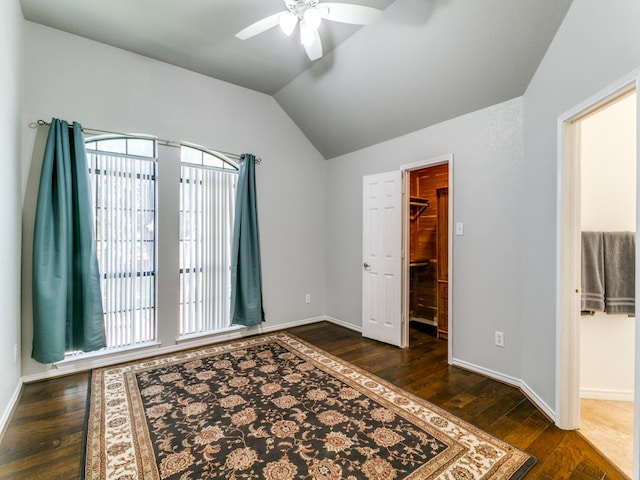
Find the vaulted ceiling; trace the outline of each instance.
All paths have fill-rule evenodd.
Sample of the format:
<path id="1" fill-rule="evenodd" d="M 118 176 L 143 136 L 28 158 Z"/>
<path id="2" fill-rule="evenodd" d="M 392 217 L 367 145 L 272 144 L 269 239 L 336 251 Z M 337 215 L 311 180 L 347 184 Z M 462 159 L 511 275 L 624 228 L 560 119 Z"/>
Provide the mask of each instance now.
<path id="1" fill-rule="evenodd" d="M 333 158 L 523 94 L 573 0 L 339 0 L 384 9 L 384 15 L 378 24 L 364 27 L 323 21 L 319 30 L 325 54 L 315 62 L 309 61 L 296 35 L 287 38 L 277 27 L 248 40 L 239 40 L 234 35 L 249 24 L 284 9 L 283 0 L 115 0 L 103 1 L 71 0 L 20 0 L 25 19 L 118 47 L 242 86 L 272 95 L 326 159 Z"/>

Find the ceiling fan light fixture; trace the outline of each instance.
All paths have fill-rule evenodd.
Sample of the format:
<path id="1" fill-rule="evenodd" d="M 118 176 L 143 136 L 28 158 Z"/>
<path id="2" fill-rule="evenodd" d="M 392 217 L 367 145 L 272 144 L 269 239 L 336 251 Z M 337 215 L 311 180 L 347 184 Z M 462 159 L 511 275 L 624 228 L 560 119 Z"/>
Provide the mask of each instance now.
<path id="1" fill-rule="evenodd" d="M 323 2 L 319 0 L 283 0 L 288 11 L 276 13 L 255 22 L 237 33 L 236 37 L 242 40 L 249 39 L 278 25 L 288 37 L 292 34 L 299 22 L 300 26 L 300 40 L 308 56 L 311 61 L 321 58 L 323 54 L 322 42 L 318 30 L 322 19 L 349 24 L 364 25 L 369 25 L 380 19 L 383 12 L 376 8 L 356 4 Z"/>
<path id="2" fill-rule="evenodd" d="M 315 36 L 316 30 L 308 26 L 304 19 L 300 21 L 300 34 L 301 44 L 305 46 L 311 45 L 315 40 Z"/>
<path id="3" fill-rule="evenodd" d="M 322 19 L 320 11 L 313 7 L 306 9 L 303 14 L 303 18 L 306 25 L 313 30 L 317 30 L 319 27 Z"/>
<path id="4" fill-rule="evenodd" d="M 279 24 L 281 29 L 285 35 L 290 36 L 294 31 L 298 21 L 298 17 L 294 14 L 290 12 L 287 12 L 282 14 L 279 18 Z"/>

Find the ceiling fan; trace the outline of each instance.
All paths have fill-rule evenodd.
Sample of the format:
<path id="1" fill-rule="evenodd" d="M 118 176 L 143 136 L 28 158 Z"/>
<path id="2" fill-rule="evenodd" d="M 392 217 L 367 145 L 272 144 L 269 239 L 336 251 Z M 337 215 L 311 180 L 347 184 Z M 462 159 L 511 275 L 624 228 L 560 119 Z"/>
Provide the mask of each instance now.
<path id="1" fill-rule="evenodd" d="M 352 4 L 338 3 L 322 3 L 318 0 L 284 0 L 287 10 L 269 16 L 250 25 L 237 33 L 236 37 L 243 40 L 250 38 L 278 25 L 287 36 L 291 35 L 299 22 L 300 28 L 300 39 L 310 60 L 315 60 L 322 57 L 323 51 L 318 29 L 322 19 L 358 25 L 368 25 L 377 21 L 382 15 L 382 11 L 372 7 Z"/>

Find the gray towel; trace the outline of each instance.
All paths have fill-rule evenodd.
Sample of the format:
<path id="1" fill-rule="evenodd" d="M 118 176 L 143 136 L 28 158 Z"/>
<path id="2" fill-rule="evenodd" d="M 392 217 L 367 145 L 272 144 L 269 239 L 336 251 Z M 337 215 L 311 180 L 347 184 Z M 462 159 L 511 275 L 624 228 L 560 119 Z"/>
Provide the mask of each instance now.
<path id="1" fill-rule="evenodd" d="M 605 308 L 605 289 L 604 266 L 603 232 L 582 232 L 581 275 L 581 310 L 583 315 L 592 315 L 596 312 L 604 312 Z"/>
<path id="2" fill-rule="evenodd" d="M 604 269 L 605 291 L 605 312 L 609 314 L 620 314 L 635 315 L 635 232 L 604 232 Z"/>

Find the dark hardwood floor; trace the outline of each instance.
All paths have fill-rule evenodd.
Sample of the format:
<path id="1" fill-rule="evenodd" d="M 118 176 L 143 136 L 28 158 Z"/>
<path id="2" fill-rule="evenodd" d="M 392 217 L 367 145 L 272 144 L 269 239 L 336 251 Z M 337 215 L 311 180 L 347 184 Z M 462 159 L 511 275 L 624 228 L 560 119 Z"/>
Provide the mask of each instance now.
<path id="1" fill-rule="evenodd" d="M 584 480 L 627 479 L 577 433 L 558 429 L 517 389 L 447 364 L 447 342 L 412 327 L 409 349 L 400 349 L 363 338 L 356 332 L 325 322 L 289 329 L 291 333 L 390 382 L 441 407 L 467 421 L 537 457 L 538 462 L 525 479 Z M 82 449 L 83 428 L 88 389 L 88 372 L 61 378 L 24 385 L 21 397 L 0 444 L 0 479 L 27 480 L 77 479 L 79 475 Z"/>

